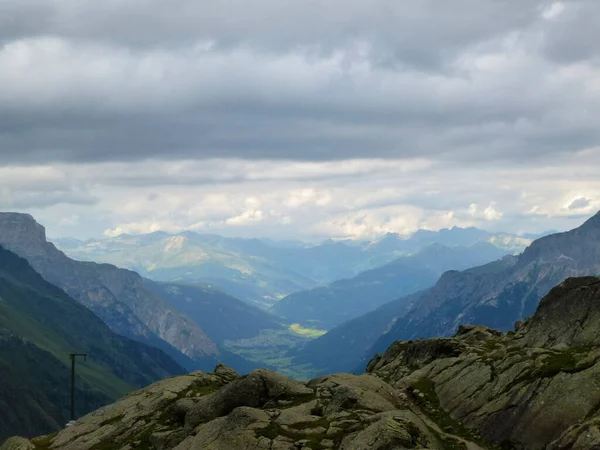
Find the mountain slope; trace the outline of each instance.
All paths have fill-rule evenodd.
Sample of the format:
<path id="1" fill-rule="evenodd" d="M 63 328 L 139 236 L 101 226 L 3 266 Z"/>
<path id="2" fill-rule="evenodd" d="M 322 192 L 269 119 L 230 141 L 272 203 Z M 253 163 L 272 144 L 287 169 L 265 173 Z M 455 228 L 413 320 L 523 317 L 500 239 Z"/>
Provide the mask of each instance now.
<path id="1" fill-rule="evenodd" d="M 433 287 L 417 295 L 396 300 L 369 314 L 342 325 L 326 335 L 310 343 L 297 356 L 298 363 L 322 363 L 317 366 L 323 371 L 352 370 L 351 364 L 364 366 L 371 356 L 384 350 L 395 340 L 404 340 L 426 337 L 451 335 L 461 323 L 466 322 L 486 325 L 504 330 L 510 329 L 515 321 L 520 320 L 535 311 L 539 301 L 553 286 L 572 276 L 596 275 L 600 273 L 600 212 L 575 230 L 543 237 L 535 241 L 519 257 L 508 257 L 500 261 L 460 272 L 452 271 L 445 273 Z M 339 353 L 346 356 L 344 366 L 338 366 L 335 361 L 326 362 L 323 353 L 334 347 Z"/>
<path id="2" fill-rule="evenodd" d="M 46 240 L 45 231 L 30 215 L 10 213 L 0 213 L 0 245 L 27 259 L 34 269 L 40 273 L 46 280 L 60 287 L 68 294 L 86 306 L 102 319 L 115 333 L 152 345 L 160 347 L 176 358 L 180 358 L 179 352 L 197 361 L 213 357 L 218 353 L 217 346 L 192 320 L 173 308 L 157 295 L 145 287 L 143 279 L 136 273 L 109 265 L 75 261 L 67 257 Z"/>
<path id="3" fill-rule="evenodd" d="M 403 257 L 381 267 L 364 272 L 351 279 L 339 280 L 328 286 L 289 295 L 274 305 L 273 310 L 278 315 L 300 323 L 316 322 L 316 328 L 330 329 L 375 309 L 397 298 L 426 288 L 434 284 L 442 273 L 451 269 L 464 269 L 503 257 L 505 252 L 488 243 L 478 243 L 468 247 L 448 247 L 438 244 L 429 245 L 414 255 Z"/>
<path id="4" fill-rule="evenodd" d="M 160 283 L 146 280 L 146 285 L 176 309 L 184 313 L 193 320 L 206 332 L 208 336 L 220 345 L 227 340 L 235 340 L 256 337 L 262 330 L 283 328 L 279 318 L 247 303 L 211 288 L 193 285 L 169 283 Z"/>
<path id="5" fill-rule="evenodd" d="M 132 389 L 141 387 L 166 376 L 180 374 L 185 371 L 162 351 L 116 335 L 89 310 L 46 281 L 30 267 L 27 261 L 0 247 L 0 416 L 0 438 L 16 432 L 30 436 L 58 429 L 66 423 L 69 406 L 69 352 L 89 353 L 88 362 L 78 361 L 77 412 L 81 414 L 116 399 Z"/>
<path id="6" fill-rule="evenodd" d="M 551 288 L 569 277 L 596 275 L 600 274 L 600 212 L 576 229 L 543 237 L 533 242 L 518 258 L 514 265 L 499 273 L 477 273 L 469 271 L 451 273 L 414 302 L 414 306 L 406 316 L 396 322 L 389 332 L 384 334 L 375 345 L 373 352 L 386 348 L 388 343 L 400 339 L 413 339 L 417 337 L 444 336 L 452 334 L 461 322 L 482 324 L 502 330 L 510 330 L 515 321 L 521 320 L 534 312 L 541 298 L 549 292 Z"/>
<path id="7" fill-rule="evenodd" d="M 271 449 L 285 450 L 304 449 L 364 450 L 419 449 L 444 450 L 591 450 L 600 448 L 600 277 L 569 278 L 543 299 L 534 315 L 507 334 L 482 326 L 462 325 L 454 337 L 396 342 L 369 363 L 367 373 L 360 376 L 340 373 L 316 378 L 303 383 L 266 370 L 258 370 L 243 378 L 222 364 L 211 374 L 197 373 L 164 380 L 124 398 L 109 407 L 96 411 L 57 435 L 33 440 L 34 447 L 55 450 L 81 448 L 145 448 L 151 450 L 188 450 L 202 448 L 222 450 Z M 33 448 L 29 441 L 16 438 L 7 442 L 0 450 L 24 450 Z"/>
<path id="8" fill-rule="evenodd" d="M 294 358 L 294 364 L 310 364 L 316 368 L 318 373 L 328 373 L 332 371 L 355 371 L 367 355 L 372 355 L 371 346 L 404 315 L 410 312 L 412 304 L 420 298 L 422 291 L 408 296 L 397 299 L 382 306 L 375 310 L 335 327 L 326 334 L 307 344 L 301 349 L 291 354 Z M 500 260 L 469 270 L 480 272 L 500 272 L 515 263 L 515 257 L 508 256 Z M 329 356 L 333 351 L 337 357 L 332 360 Z M 440 280 L 444 279 L 448 275 L 444 274 Z M 365 360 L 362 367 L 367 364 Z"/>

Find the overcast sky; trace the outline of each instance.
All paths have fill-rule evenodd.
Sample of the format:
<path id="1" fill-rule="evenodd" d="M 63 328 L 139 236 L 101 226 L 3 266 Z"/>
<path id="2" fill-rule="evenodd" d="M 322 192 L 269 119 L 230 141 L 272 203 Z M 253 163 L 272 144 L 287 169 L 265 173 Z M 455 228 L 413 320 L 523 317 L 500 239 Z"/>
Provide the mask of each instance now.
<path id="1" fill-rule="evenodd" d="M 331 236 L 372 237 L 390 231 L 408 234 L 416 229 L 474 225 L 485 229 L 524 233 L 575 227 L 600 207 L 600 1 L 476 0 L 202 0 L 0 0 L 0 210 L 30 212 L 55 236 L 95 237 L 162 230 L 173 232 L 188 229 L 233 235 L 309 239 Z"/>

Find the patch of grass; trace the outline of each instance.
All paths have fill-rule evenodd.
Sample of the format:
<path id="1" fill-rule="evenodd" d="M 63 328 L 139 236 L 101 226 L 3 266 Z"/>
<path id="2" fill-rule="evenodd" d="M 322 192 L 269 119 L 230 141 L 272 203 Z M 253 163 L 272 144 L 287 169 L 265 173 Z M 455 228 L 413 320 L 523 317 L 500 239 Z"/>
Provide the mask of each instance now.
<path id="1" fill-rule="evenodd" d="M 303 395 L 289 401 L 289 403 L 282 405 L 277 406 L 279 410 L 280 409 L 289 409 L 303 404 L 308 403 L 316 399 L 316 395 L 314 392 L 311 394 Z"/>
<path id="2" fill-rule="evenodd" d="M 305 435 L 302 431 L 321 427 L 328 431 L 330 424 L 328 420 L 323 418 L 313 422 L 303 422 L 289 425 L 287 430 L 280 425 L 273 421 L 265 427 L 255 431 L 257 437 L 266 437 L 272 440 L 279 436 L 283 436 L 295 440 L 306 439 L 308 447 L 314 450 L 324 450 L 328 448 L 322 445 L 322 442 L 327 439 L 333 441 L 337 448 L 342 439 L 346 434 L 344 430 L 328 435 L 326 431 L 321 433 Z"/>
<path id="3" fill-rule="evenodd" d="M 317 338 L 327 333 L 327 331 L 318 329 L 310 328 L 304 328 L 300 323 L 296 323 L 289 326 L 289 330 L 290 330 L 297 334 Z"/>
<path id="4" fill-rule="evenodd" d="M 457 439 L 449 437 L 441 437 L 442 445 L 444 446 L 444 450 L 467 450 L 467 446 L 464 442 L 460 441 Z"/>
<path id="5" fill-rule="evenodd" d="M 465 443 L 455 438 L 450 437 L 442 434 L 428 425 L 426 425 L 427 429 L 439 440 L 442 445 L 443 450 L 467 450 L 467 447 Z"/>
<path id="6" fill-rule="evenodd" d="M 32 444 L 35 446 L 36 450 L 46 450 L 50 448 L 52 440 L 58 435 L 58 431 L 53 433 L 45 436 L 42 436 L 37 438 L 31 439 Z"/>
<path id="7" fill-rule="evenodd" d="M 93 446 L 90 450 L 118 450 L 124 446 L 121 444 L 117 444 L 116 442 L 112 441 L 101 441 Z"/>
<path id="8" fill-rule="evenodd" d="M 137 450 L 151 450 L 154 448 L 150 442 L 150 437 L 155 430 L 149 427 L 132 437 L 123 442 L 118 442 L 110 440 L 102 441 L 93 446 L 90 450 L 116 450 L 127 447 Z"/>
<path id="9" fill-rule="evenodd" d="M 290 428 L 297 430 L 301 430 L 320 427 L 327 429 L 329 428 L 330 424 L 329 420 L 325 419 L 326 418 L 322 418 L 315 421 L 303 422 L 294 423 L 289 425 Z"/>
<path id="10" fill-rule="evenodd" d="M 255 430 L 257 437 L 266 437 L 272 440 L 276 438 L 277 436 L 281 435 L 282 430 L 280 425 L 272 421 L 270 424 L 263 428 Z"/>
<path id="11" fill-rule="evenodd" d="M 186 391 L 184 395 L 179 398 L 187 397 L 190 392 L 192 397 L 202 397 L 218 391 L 222 386 L 216 383 L 211 384 L 202 386 L 195 386 Z"/>
<path id="12" fill-rule="evenodd" d="M 591 359 L 582 364 L 581 361 L 583 361 L 587 355 L 588 350 L 584 348 L 573 348 L 563 351 L 554 351 L 548 354 L 542 361 L 541 366 L 527 371 L 513 381 L 508 385 L 506 391 L 523 382 L 531 382 L 540 378 L 550 378 L 555 376 L 562 372 L 567 373 L 576 373 L 587 369 L 594 365 L 594 361 Z"/>
<path id="13" fill-rule="evenodd" d="M 561 372 L 574 373 L 587 369 L 593 365 L 593 361 L 591 361 L 587 364 L 580 365 L 579 362 L 582 359 L 582 355 L 576 350 L 571 349 L 567 351 L 554 353 L 544 359 L 541 367 L 535 371 L 535 374 L 541 377 L 551 377 Z"/>

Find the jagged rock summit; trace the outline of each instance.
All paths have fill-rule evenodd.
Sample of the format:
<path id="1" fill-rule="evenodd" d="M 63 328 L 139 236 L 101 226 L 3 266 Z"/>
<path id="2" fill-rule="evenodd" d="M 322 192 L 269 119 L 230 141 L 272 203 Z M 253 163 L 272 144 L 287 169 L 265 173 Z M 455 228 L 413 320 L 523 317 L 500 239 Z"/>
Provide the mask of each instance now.
<path id="1" fill-rule="evenodd" d="M 543 300 L 533 316 L 516 325 L 514 332 L 502 333 L 483 326 L 463 325 L 453 337 L 393 343 L 386 352 L 375 357 L 363 375 L 333 374 L 302 383 L 262 368 L 242 377 L 221 364 L 210 374 L 200 372 L 166 379 L 127 396 L 114 404 L 95 411 L 59 433 L 29 441 L 12 438 L 0 450 L 67 449 L 71 450 L 132 449 L 180 450 L 203 449 L 227 450 L 248 449 L 290 450 L 300 449 L 385 450 L 400 449 L 479 450 L 483 449 L 582 450 L 600 450 L 600 277 L 571 278 L 553 289 Z"/>

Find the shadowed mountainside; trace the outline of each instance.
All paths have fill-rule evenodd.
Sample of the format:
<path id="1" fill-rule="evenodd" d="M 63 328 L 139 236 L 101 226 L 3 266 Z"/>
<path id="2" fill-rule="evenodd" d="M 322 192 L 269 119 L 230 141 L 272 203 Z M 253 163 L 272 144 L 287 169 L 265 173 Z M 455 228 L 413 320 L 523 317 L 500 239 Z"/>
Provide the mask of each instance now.
<path id="1" fill-rule="evenodd" d="M 146 385 L 166 376 L 184 373 L 183 369 L 161 351 L 115 334 L 89 310 L 46 281 L 30 267 L 27 261 L 0 246 L 0 436 L 5 438 L 14 433 L 30 436 L 55 430 L 63 426 L 68 419 L 69 403 L 70 352 L 89 353 L 88 361 L 78 361 L 77 413 L 82 414 L 112 401 L 129 391 Z"/>

